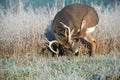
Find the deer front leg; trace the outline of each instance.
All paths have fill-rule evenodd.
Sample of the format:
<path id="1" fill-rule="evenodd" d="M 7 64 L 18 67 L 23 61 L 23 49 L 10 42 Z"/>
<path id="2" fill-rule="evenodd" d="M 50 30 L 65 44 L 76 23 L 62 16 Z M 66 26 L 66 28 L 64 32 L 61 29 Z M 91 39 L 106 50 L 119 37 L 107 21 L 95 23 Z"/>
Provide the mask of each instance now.
<path id="1" fill-rule="evenodd" d="M 85 38 L 83 37 L 87 35 L 86 34 L 87 28 L 89 24 L 85 22 L 88 20 L 83 20 L 80 28 L 76 30 L 75 31 L 72 37 L 75 39 Z"/>
<path id="2" fill-rule="evenodd" d="M 87 35 L 83 38 L 86 40 L 91 44 L 91 51 L 90 55 L 93 56 L 95 55 L 96 47 L 96 41 L 92 36 L 91 34 L 85 34 Z"/>
<path id="3" fill-rule="evenodd" d="M 84 38 L 85 35 L 86 37 L 86 29 L 83 29 L 83 30 L 73 35 L 72 34 L 73 39 L 77 39 Z"/>

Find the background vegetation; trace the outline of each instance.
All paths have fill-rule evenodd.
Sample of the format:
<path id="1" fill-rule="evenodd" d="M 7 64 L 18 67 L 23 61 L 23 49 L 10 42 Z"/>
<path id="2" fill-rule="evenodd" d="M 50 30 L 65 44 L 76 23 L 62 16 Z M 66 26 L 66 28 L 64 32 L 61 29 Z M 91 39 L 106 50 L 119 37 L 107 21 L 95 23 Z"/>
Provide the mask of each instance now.
<path id="1" fill-rule="evenodd" d="M 98 46 L 95 57 L 88 57 L 87 55 L 83 56 L 82 55 L 74 56 L 72 54 L 72 57 L 64 56 L 56 58 L 51 56 L 51 53 L 47 47 L 46 49 L 46 44 L 45 35 L 46 31 L 50 31 L 51 24 L 54 17 L 57 12 L 65 6 L 65 5 L 64 1 L 59 4 L 57 2 L 51 5 L 47 4 L 46 6 L 38 7 L 28 6 L 27 8 L 24 3 L 25 2 L 19 2 L 18 0 L 18 5 L 13 5 L 6 9 L 1 6 L 0 9 L 0 80 L 47 80 L 45 79 L 52 80 L 85 80 L 90 80 L 111 79 L 115 80 L 120 79 L 120 33 L 119 35 L 120 29 L 120 4 L 116 2 L 113 7 L 108 5 L 109 6 L 98 5 L 94 3 L 88 4 L 95 8 L 99 16 L 100 20 L 97 28 L 93 35 L 97 40 L 98 44 L 97 43 Z M 80 49 L 81 54 L 86 54 L 87 52 L 86 45 L 84 45 L 80 43 Z M 53 34 L 49 34 L 50 37 Z M 77 2 L 76 0 L 75 3 Z"/>

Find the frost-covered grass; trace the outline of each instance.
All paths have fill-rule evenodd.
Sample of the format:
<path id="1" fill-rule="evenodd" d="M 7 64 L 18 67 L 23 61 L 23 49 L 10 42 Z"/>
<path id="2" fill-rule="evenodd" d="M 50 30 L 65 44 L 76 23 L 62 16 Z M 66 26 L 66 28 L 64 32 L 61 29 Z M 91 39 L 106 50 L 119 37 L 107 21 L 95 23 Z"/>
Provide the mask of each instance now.
<path id="1" fill-rule="evenodd" d="M 95 57 L 66 57 L 66 56 L 55 58 L 51 57 L 47 58 L 37 57 L 36 56 L 22 57 L 9 58 L 4 56 L 3 58 L 1 55 L 0 64 L 0 80 L 104 80 L 115 80 L 120 79 L 120 55 L 119 53 L 112 53 L 114 54 L 103 56 L 101 56 L 99 55 Z M 115 56 L 113 55 L 115 54 Z"/>

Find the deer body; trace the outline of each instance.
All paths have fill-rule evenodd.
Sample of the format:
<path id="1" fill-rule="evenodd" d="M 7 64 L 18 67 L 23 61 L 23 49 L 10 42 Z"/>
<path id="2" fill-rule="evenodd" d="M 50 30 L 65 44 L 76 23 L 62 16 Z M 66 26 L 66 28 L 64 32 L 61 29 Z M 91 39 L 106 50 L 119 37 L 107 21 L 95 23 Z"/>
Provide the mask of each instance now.
<path id="1" fill-rule="evenodd" d="M 70 49 L 73 48 L 77 47 L 74 44 L 73 46 L 74 40 L 82 38 L 86 39 L 89 43 L 90 42 L 92 47 L 91 54 L 92 56 L 95 52 L 96 46 L 96 40 L 92 37 L 90 33 L 94 31 L 96 27 L 95 27 L 98 23 L 99 19 L 97 14 L 94 8 L 91 7 L 86 5 L 80 4 L 71 4 L 73 5 L 69 5 L 65 7 L 60 11 L 56 14 L 55 19 L 54 17 L 52 28 L 54 32 L 56 40 L 62 45 L 64 45 L 62 46 Z"/>

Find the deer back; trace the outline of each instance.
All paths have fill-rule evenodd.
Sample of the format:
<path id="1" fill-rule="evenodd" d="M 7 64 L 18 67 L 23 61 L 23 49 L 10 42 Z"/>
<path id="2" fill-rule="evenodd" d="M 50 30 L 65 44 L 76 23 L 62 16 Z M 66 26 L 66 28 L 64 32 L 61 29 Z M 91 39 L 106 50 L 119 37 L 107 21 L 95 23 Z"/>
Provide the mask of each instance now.
<path id="1" fill-rule="evenodd" d="M 73 5 L 69 5 L 63 8 L 62 10 L 57 13 L 53 21 L 53 31 L 54 31 L 56 35 L 54 36 L 58 39 L 60 38 L 57 36 L 66 37 L 61 33 L 65 33 L 63 32 L 65 31 L 63 27 L 61 26 L 64 26 L 59 23 L 62 22 L 68 26 L 69 26 L 71 30 L 75 29 L 75 33 L 79 28 L 80 30 L 81 25 L 83 20 L 86 19 L 87 21 L 87 23 L 89 23 L 87 27 L 90 28 L 88 27 L 92 27 L 98 23 L 98 16 L 95 10 L 93 10 L 95 9 L 91 7 L 86 5 L 80 4 L 71 4 Z"/>

